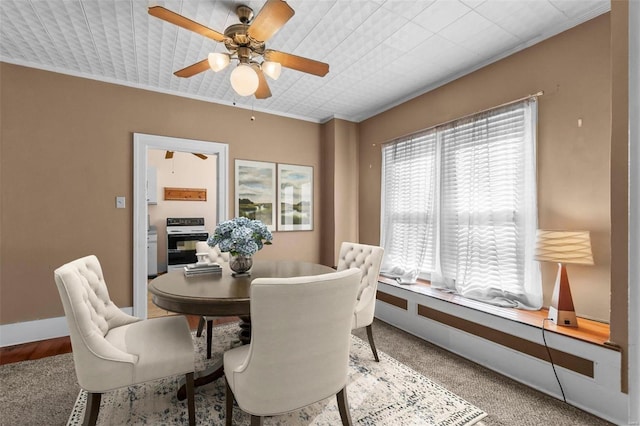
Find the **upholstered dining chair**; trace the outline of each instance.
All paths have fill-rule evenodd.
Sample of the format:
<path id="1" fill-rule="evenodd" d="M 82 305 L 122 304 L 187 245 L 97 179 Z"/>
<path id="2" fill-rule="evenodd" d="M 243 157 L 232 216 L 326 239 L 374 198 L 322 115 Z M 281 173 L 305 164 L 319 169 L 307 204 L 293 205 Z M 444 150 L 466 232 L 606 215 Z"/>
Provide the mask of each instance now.
<path id="1" fill-rule="evenodd" d="M 125 314 L 110 299 L 100 264 L 96 256 L 90 255 L 65 264 L 54 271 L 55 282 L 61 298 L 70 333 L 73 356 L 78 383 L 88 394 L 84 425 L 96 425 L 102 394 L 115 389 L 166 377 L 185 374 L 186 380 L 189 425 L 195 425 L 194 374 L 194 347 L 188 323 L 184 316 L 174 316 L 144 320 Z"/>
<path id="2" fill-rule="evenodd" d="M 210 247 L 206 241 L 200 241 L 196 243 L 196 253 L 207 253 L 209 262 L 221 264 L 225 263 L 229 261 L 229 254 L 221 252 L 218 246 Z M 196 335 L 201 338 L 205 323 L 207 327 L 206 336 L 206 355 L 209 360 L 211 358 L 212 338 L 213 320 L 216 318 L 204 316 L 200 317 Z"/>
<path id="3" fill-rule="evenodd" d="M 231 425 L 234 395 L 239 408 L 251 415 L 251 425 L 262 425 L 262 416 L 274 416 L 293 411 L 335 395 L 343 425 L 351 425 L 346 389 L 347 387 L 351 324 L 361 273 L 357 268 L 315 276 L 288 278 L 258 278 L 253 281 L 250 288 L 252 326 L 250 343 L 223 353 L 224 371 L 227 383 L 226 406 L 226 425 Z"/>
<path id="4" fill-rule="evenodd" d="M 337 269 L 339 271 L 351 268 L 358 268 L 362 271 L 362 275 L 357 297 L 358 301 L 355 308 L 352 328 L 357 329 L 362 327 L 366 327 L 368 340 L 376 362 L 380 362 L 373 338 L 372 323 L 374 318 L 378 278 L 384 251 L 383 247 L 347 242 L 342 242 L 338 260 Z"/>

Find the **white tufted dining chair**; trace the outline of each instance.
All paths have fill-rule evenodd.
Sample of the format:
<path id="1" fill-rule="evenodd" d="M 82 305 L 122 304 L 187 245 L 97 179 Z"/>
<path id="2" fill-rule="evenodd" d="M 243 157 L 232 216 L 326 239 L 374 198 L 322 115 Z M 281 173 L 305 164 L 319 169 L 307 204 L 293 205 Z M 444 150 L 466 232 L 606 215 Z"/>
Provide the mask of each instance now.
<path id="1" fill-rule="evenodd" d="M 351 425 L 346 391 L 351 340 L 351 324 L 360 278 L 360 270 L 354 269 L 313 276 L 286 278 L 258 278 L 253 281 L 250 288 L 252 326 L 250 343 L 224 352 L 224 372 L 227 384 L 226 409 L 226 425 L 232 425 L 234 395 L 239 408 L 251 415 L 251 425 L 262 425 L 262 416 L 275 416 L 299 409 L 335 395 L 343 425 Z"/>
<path id="2" fill-rule="evenodd" d="M 200 241 L 196 243 L 196 253 L 207 253 L 209 262 L 221 264 L 225 263 L 229 261 L 229 254 L 221 252 L 218 246 L 210 247 L 206 241 Z M 205 323 L 207 327 L 206 344 L 206 349 L 207 359 L 211 358 L 212 339 L 213 317 L 206 317 L 202 316 L 199 320 L 196 337 L 201 337 Z"/>
<path id="3" fill-rule="evenodd" d="M 194 380 L 194 347 L 188 323 L 184 316 L 174 316 L 144 320 L 125 314 L 110 299 L 100 264 L 96 256 L 90 255 L 65 264 L 54 271 L 55 282 L 61 298 L 70 333 L 73 357 L 78 383 L 88 394 L 83 425 L 96 425 L 102 393 L 123 387 L 171 376 L 184 374 L 186 378 L 189 425 L 195 425 Z"/>
<path id="4" fill-rule="evenodd" d="M 361 280 L 358 292 L 358 301 L 355 308 L 352 328 L 357 329 L 362 327 L 366 327 L 367 335 L 375 360 L 379 363 L 379 359 L 373 338 L 372 325 L 374 317 L 378 279 L 380 269 L 384 250 L 382 247 L 348 242 L 342 242 L 338 260 L 337 269 L 339 271 L 351 268 L 359 268 L 362 273 Z"/>

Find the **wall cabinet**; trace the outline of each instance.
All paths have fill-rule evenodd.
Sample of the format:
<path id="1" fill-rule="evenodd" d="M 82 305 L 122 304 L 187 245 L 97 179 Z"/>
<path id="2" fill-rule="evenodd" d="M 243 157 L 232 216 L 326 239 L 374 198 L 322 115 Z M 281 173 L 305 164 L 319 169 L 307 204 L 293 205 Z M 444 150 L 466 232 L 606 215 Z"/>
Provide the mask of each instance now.
<path id="1" fill-rule="evenodd" d="M 147 179 L 146 194 L 147 204 L 157 204 L 157 172 L 156 167 L 152 166 L 147 167 Z"/>

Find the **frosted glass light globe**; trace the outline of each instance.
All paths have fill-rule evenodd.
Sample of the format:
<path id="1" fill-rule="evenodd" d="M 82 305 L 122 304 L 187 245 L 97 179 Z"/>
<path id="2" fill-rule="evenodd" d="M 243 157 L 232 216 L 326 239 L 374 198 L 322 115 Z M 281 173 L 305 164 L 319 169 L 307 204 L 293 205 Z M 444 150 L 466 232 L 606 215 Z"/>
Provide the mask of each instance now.
<path id="1" fill-rule="evenodd" d="M 249 96 L 255 93 L 259 85 L 259 79 L 257 74 L 253 68 L 245 64 L 239 64 L 232 72 L 230 77 L 231 85 L 238 95 L 243 96 Z"/>
<path id="2" fill-rule="evenodd" d="M 281 73 L 282 68 L 280 63 L 271 61 L 264 61 L 261 66 L 264 73 L 265 74 L 274 80 L 278 79 Z"/>
<path id="3" fill-rule="evenodd" d="M 221 53 L 209 53 L 208 58 L 208 62 L 211 69 L 215 72 L 221 71 L 223 69 L 228 65 L 230 60 L 229 55 Z"/>

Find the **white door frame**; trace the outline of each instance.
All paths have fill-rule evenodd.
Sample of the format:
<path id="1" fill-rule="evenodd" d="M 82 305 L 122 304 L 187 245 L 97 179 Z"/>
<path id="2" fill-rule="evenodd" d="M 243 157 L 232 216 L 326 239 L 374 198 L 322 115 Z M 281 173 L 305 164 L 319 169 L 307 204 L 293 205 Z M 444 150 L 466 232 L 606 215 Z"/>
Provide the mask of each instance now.
<path id="1" fill-rule="evenodd" d="M 143 319 L 147 317 L 147 212 L 146 184 L 148 163 L 147 154 L 149 149 L 156 149 L 183 152 L 196 152 L 213 156 L 217 159 L 217 218 L 219 222 L 227 219 L 228 205 L 228 144 L 137 133 L 134 133 L 133 196 L 133 315 Z"/>

